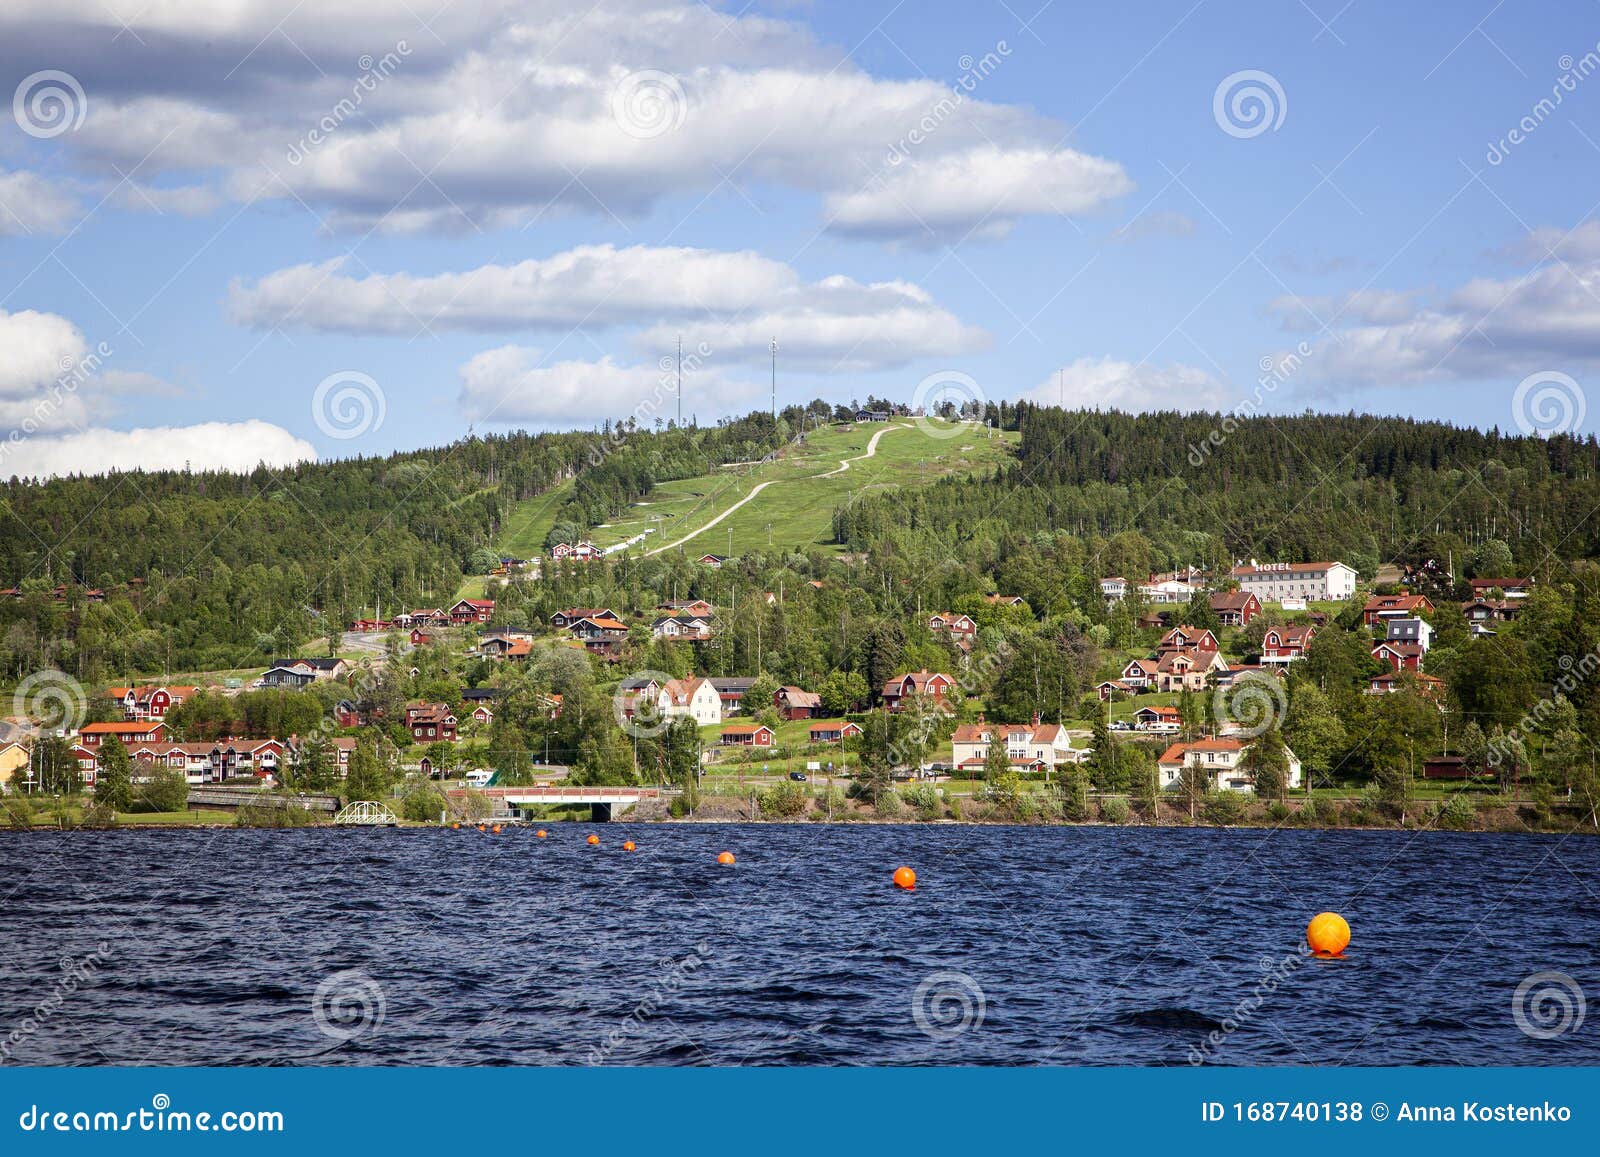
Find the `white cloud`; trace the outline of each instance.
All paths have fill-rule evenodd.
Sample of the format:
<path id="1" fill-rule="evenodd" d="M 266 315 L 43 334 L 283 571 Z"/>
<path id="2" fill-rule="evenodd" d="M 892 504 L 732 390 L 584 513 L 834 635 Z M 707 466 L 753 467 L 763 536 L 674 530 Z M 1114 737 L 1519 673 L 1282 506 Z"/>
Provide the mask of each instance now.
<path id="1" fill-rule="evenodd" d="M 1088 213 L 1133 187 L 1118 162 L 1059 146 L 1063 125 L 931 80 L 881 80 L 857 70 L 842 51 L 822 48 L 796 23 L 673 0 L 608 0 L 581 14 L 558 0 L 510 0 L 468 5 L 432 0 L 398 6 L 370 0 L 328 0 L 304 7 L 289 0 L 242 0 L 193 13 L 177 0 L 78 7 L 24 0 L 0 7 L 0 73 L 22 75 L 40 59 L 73 74 L 90 94 L 89 116 L 63 143 L 103 166 L 142 163 L 141 173 L 206 173 L 220 165 L 234 197 L 301 198 L 334 226 L 417 229 L 504 225 L 562 212 L 629 217 L 677 194 L 690 206 L 728 181 L 777 184 L 820 196 L 837 229 L 875 236 L 1000 234 L 1023 216 Z M 639 73 L 668 68 L 674 75 L 637 102 L 615 99 Z M 125 20 L 146 41 L 136 53 L 111 43 Z M 372 56 L 397 62 L 371 87 L 359 87 Z"/>
<path id="2" fill-rule="evenodd" d="M 923 236 L 929 239 L 973 236 L 1004 236 L 1020 217 L 1038 215 L 1075 216 L 1091 212 L 1134 188 L 1119 164 L 1071 150 L 982 146 L 957 154 L 937 155 L 892 167 L 858 191 L 829 196 L 827 210 L 831 227 L 846 233 L 885 236 Z"/>
<path id="3" fill-rule="evenodd" d="M 951 356 L 983 348 L 989 339 L 981 329 L 965 325 L 916 286 L 905 282 L 863 283 L 838 275 L 807 284 L 791 267 L 750 252 L 598 245 L 580 247 L 543 259 L 428 277 L 403 274 L 348 276 L 341 259 L 277 271 L 252 284 L 235 283 L 230 290 L 230 314 L 236 321 L 260 327 L 301 327 L 348 333 L 416 334 L 425 330 L 457 329 L 482 332 L 615 326 L 648 327 L 634 342 L 644 352 L 669 348 L 686 323 L 693 342 L 707 344 L 718 358 L 738 359 L 765 356 L 771 337 L 778 336 L 782 356 L 799 364 L 839 372 L 889 368 L 923 356 Z"/>
<path id="4" fill-rule="evenodd" d="M 76 197 L 29 171 L 0 171 L 0 236 L 37 234 L 57 235 L 69 229 L 76 219 L 79 209 Z"/>
<path id="5" fill-rule="evenodd" d="M 641 425 L 650 426 L 658 417 L 665 421 L 676 416 L 675 373 L 664 365 L 619 365 L 607 357 L 595 362 L 573 361 L 542 364 L 539 350 L 517 345 L 507 345 L 479 353 L 461 367 L 460 406 L 470 420 L 545 426 L 578 424 L 587 427 L 633 415 Z M 734 409 L 754 394 L 753 387 L 731 382 L 716 372 L 697 369 L 685 376 L 685 398 L 694 400 L 685 413 L 718 414 Z"/>
<path id="6" fill-rule="evenodd" d="M 101 475 L 112 470 L 215 469 L 246 472 L 261 464 L 284 466 L 316 458 L 315 447 L 278 426 L 257 419 L 238 423 L 213 422 L 194 425 L 120 430 L 93 428 L 63 435 L 0 441 L 0 477 L 47 477 L 76 473 Z"/>
<path id="7" fill-rule="evenodd" d="M 1166 410 L 1184 411 L 1229 409 L 1237 400 L 1226 386 L 1206 371 L 1179 363 L 1163 366 L 1139 364 L 1106 358 L 1080 358 L 1066 367 L 1059 382 L 1055 375 L 1026 394 L 1027 399 L 1043 405 L 1063 404 L 1068 409 L 1082 408 L 1139 412 Z"/>
<path id="8" fill-rule="evenodd" d="M 1318 356 L 1308 367 L 1315 381 L 1327 386 L 1403 385 L 1458 380 L 1521 378 L 1532 372 L 1600 367 L 1600 259 L 1582 260 L 1582 247 L 1589 239 L 1582 229 L 1568 239 L 1571 261 L 1548 262 L 1517 278 L 1475 278 L 1427 304 L 1413 304 L 1409 311 L 1396 303 L 1391 321 L 1380 311 L 1354 309 L 1347 314 L 1372 323 L 1339 327 L 1342 316 L 1325 316 L 1331 330 L 1318 343 Z M 1525 241 L 1543 253 L 1558 238 L 1542 229 Z M 1396 302 L 1414 295 L 1397 294 Z"/>

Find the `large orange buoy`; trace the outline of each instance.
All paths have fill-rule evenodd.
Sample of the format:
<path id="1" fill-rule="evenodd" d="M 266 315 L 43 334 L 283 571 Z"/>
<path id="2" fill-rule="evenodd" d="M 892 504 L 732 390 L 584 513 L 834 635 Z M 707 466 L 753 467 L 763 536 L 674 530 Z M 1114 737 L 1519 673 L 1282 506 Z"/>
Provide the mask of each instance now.
<path id="1" fill-rule="evenodd" d="M 587 843 L 590 845 L 597 845 L 601 842 L 599 836 L 591 833 L 587 838 Z"/>
<path id="2" fill-rule="evenodd" d="M 630 852 L 636 850 L 636 844 L 632 841 L 625 841 L 622 845 L 623 850 Z"/>
<path id="3" fill-rule="evenodd" d="M 729 865 L 736 863 L 735 855 L 729 851 L 723 851 L 717 857 L 718 864 Z"/>
<path id="4" fill-rule="evenodd" d="M 914 890 L 917 876 L 914 870 L 907 866 L 902 866 L 893 873 L 893 883 L 902 889 Z"/>
<path id="5" fill-rule="evenodd" d="M 536 833 L 536 837 L 542 839 L 547 838 L 547 832 L 543 829 L 539 829 Z"/>
<path id="6" fill-rule="evenodd" d="M 1332 912 L 1323 912 L 1312 918 L 1307 927 L 1306 934 L 1307 942 L 1314 955 L 1321 957 L 1336 957 L 1341 955 L 1352 937 L 1349 926 L 1344 917 Z"/>
<path id="7" fill-rule="evenodd" d="M 500 834 L 502 829 L 500 824 L 494 824 L 491 831 L 495 834 Z"/>

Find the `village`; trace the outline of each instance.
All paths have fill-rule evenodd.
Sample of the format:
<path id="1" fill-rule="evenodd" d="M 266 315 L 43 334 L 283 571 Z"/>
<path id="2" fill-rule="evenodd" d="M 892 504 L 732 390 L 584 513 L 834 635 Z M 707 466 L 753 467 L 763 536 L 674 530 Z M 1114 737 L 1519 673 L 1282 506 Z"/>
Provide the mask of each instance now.
<path id="1" fill-rule="evenodd" d="M 313 788 L 338 794 L 364 741 L 386 773 L 384 795 L 395 800 L 421 782 L 443 781 L 427 801 L 451 808 L 475 792 L 522 782 L 558 784 L 575 775 L 572 744 L 507 755 L 505 741 L 535 747 L 527 732 L 564 722 L 568 696 L 547 686 L 531 692 L 517 681 L 542 661 L 580 662 L 584 693 L 609 696 L 611 711 L 581 727 L 615 732 L 631 750 L 631 780 L 678 791 L 656 740 L 680 720 L 693 728 L 694 796 L 748 796 L 755 812 L 762 792 L 831 795 L 861 777 L 864 763 L 877 762 L 912 798 L 993 799 L 1003 778 L 1010 794 L 1100 786 L 1107 765 L 1126 764 L 1116 785 L 1168 796 L 1259 795 L 1257 746 L 1271 732 L 1274 798 L 1313 789 L 1301 759 L 1282 738 L 1288 674 L 1333 618 L 1356 611 L 1372 664 L 1366 694 L 1408 692 L 1448 710 L 1443 681 L 1426 670 L 1436 604 L 1390 576 L 1364 588 L 1354 568 L 1341 562 L 1258 563 L 1250 559 L 1219 575 L 1192 567 L 1135 581 L 1113 574 L 1098 581 L 1108 613 L 1135 613 L 1132 646 L 1102 651 L 1098 676 L 1069 717 L 988 718 L 983 703 L 988 655 L 979 618 L 996 614 L 1027 623 L 1033 616 L 1023 597 L 991 591 L 974 611 L 937 610 L 920 627 L 950 662 L 894 672 L 872 686 L 856 673 L 834 672 L 810 685 L 782 684 L 761 670 L 718 676 L 694 671 L 724 627 L 719 608 L 705 596 L 664 600 L 652 607 L 570 606 L 526 627 L 506 625 L 492 596 L 349 622 L 346 639 L 383 640 L 382 653 L 275 658 L 251 680 L 222 685 L 148 683 L 109 685 L 93 697 L 92 718 L 61 737 L 82 790 L 93 795 L 110 758 L 126 763 L 134 788 L 175 772 L 188 787 Z M 184 715 L 215 699 L 253 700 L 273 693 L 312 695 L 321 712 L 304 732 L 256 733 L 199 726 Z M 1475 578 L 1457 607 L 1475 638 L 1515 620 L 1533 586 L 1527 578 Z M 0 748 L 0 779 L 25 796 L 47 786 L 39 744 L 17 736 Z M 1423 753 L 1415 772 L 1420 780 L 1464 781 L 1484 772 L 1447 750 Z M 602 554 L 583 542 L 553 544 L 546 567 L 600 563 Z M 506 558 L 487 579 L 490 584 L 538 582 L 540 562 Z M 434 689 L 427 699 L 372 694 L 379 681 Z M 738 559 L 707 553 L 692 560 L 699 571 L 711 574 Z M 640 665 L 664 654 L 678 656 L 676 675 Z M 827 583 L 814 579 L 791 598 L 818 594 Z M 770 608 L 786 596 L 768 590 L 759 599 Z M 296 768 L 319 768 L 311 784 Z"/>

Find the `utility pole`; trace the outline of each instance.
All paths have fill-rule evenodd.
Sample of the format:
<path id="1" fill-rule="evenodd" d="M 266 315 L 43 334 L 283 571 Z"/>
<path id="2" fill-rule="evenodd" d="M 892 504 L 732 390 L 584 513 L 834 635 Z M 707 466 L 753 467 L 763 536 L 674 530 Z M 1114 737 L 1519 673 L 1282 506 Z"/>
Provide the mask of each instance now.
<path id="1" fill-rule="evenodd" d="M 776 357 L 778 350 L 778 344 L 774 335 L 770 342 L 769 348 L 771 356 L 772 392 L 772 415 L 775 421 L 777 416 L 776 397 Z"/>

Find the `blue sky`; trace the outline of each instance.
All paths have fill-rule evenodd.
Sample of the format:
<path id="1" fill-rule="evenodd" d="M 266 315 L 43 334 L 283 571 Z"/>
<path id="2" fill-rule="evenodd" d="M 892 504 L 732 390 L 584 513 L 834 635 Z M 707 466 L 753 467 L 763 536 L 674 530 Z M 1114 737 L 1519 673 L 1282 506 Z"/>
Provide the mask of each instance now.
<path id="1" fill-rule="evenodd" d="M 525 0 L 479 3 L 112 0 L 72 18 L 55 1 L 10 0 L 0 14 L 0 95 L 15 94 L 0 130 L 0 417 L 4 475 L 135 465 L 250 465 L 445 443 L 474 429 L 591 427 L 606 418 L 672 416 L 659 365 L 681 332 L 691 361 L 684 407 L 703 421 L 765 404 L 770 336 L 779 339 L 779 398 L 916 397 L 929 377 L 975 395 L 1137 409 L 1364 410 L 1535 430 L 1593 430 L 1585 394 L 1600 351 L 1600 8 L 1588 3 L 1497 6 L 1489 0 L 1416 11 L 1364 0 L 1261 4 L 832 4 L 723 7 L 641 0 L 577 9 Z"/>

